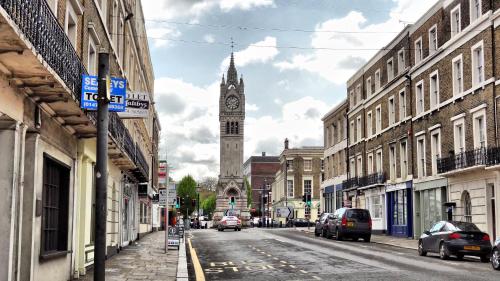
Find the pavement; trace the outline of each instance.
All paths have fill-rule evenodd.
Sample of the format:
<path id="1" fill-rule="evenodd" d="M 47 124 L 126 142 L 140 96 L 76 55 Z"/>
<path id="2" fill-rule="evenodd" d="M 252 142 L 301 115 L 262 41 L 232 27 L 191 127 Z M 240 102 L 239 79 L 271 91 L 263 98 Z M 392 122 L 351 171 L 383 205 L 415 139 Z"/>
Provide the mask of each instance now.
<path id="1" fill-rule="evenodd" d="M 173 248 L 169 248 L 168 253 L 165 255 L 164 248 L 165 231 L 158 231 L 147 235 L 132 245 L 122 249 L 119 254 L 115 255 L 106 261 L 106 266 L 105 275 L 107 281 L 129 281 L 133 280 L 166 281 L 176 280 L 178 273 L 181 273 L 181 281 L 187 280 L 187 272 L 185 248 L 182 244 L 179 251 Z M 84 281 L 93 281 L 93 272 L 91 269 L 83 278 Z M 179 261 L 184 261 L 184 267 L 178 265 Z"/>
<path id="2" fill-rule="evenodd" d="M 371 242 L 374 243 L 387 245 L 414 250 L 418 250 L 418 244 L 417 240 L 409 238 L 402 238 L 385 235 L 380 235 L 372 234 L 371 237 Z M 308 233 L 314 233 L 314 227 L 306 228 L 308 227 L 299 227 L 295 228 L 292 228 L 298 231 L 300 231 Z"/>
<path id="3" fill-rule="evenodd" d="M 250 228 L 239 231 L 193 230 L 189 240 L 191 257 L 197 260 L 199 270 L 194 274 L 190 275 L 189 280 L 268 280 L 276 281 L 309 280 L 378 280 L 382 281 L 421 280 L 498 280 L 498 272 L 492 270 L 490 263 L 482 263 L 476 259 L 466 258 L 462 260 L 453 259 L 442 261 L 437 254 L 430 254 L 426 257 L 419 257 L 416 250 L 390 245 L 390 240 L 384 240 L 388 244 L 347 241 L 338 241 L 321 237 L 315 237 L 313 233 L 292 229 L 272 229 Z"/>

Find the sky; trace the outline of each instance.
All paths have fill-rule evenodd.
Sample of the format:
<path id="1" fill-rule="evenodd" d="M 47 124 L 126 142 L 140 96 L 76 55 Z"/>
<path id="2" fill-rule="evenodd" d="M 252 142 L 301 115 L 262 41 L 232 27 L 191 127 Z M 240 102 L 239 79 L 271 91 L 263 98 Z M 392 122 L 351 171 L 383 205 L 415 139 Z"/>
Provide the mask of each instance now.
<path id="1" fill-rule="evenodd" d="M 323 145 L 323 126 L 321 117 L 346 97 L 346 81 L 382 47 L 389 43 L 407 24 L 415 23 L 437 0 L 153 0 L 142 0 L 149 44 L 155 75 L 155 101 L 162 128 L 161 139 L 160 159 L 167 158 L 171 166 L 170 176 L 177 180 L 188 174 L 199 180 L 205 177 L 217 177 L 219 173 L 219 130 L 218 109 L 219 87 L 222 76 L 227 70 L 233 39 L 235 61 L 238 75 L 243 75 L 245 86 L 246 109 L 244 149 L 244 159 L 265 152 L 269 155 L 280 155 L 284 139 L 289 138 L 291 147 Z"/>

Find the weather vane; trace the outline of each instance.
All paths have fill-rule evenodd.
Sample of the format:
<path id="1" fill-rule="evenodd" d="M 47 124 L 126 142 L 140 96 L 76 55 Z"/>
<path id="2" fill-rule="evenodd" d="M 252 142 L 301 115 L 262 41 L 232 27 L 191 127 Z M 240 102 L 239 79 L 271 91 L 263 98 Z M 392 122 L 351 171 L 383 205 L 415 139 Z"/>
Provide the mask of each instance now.
<path id="1" fill-rule="evenodd" d="M 233 37 L 231 37 L 231 47 L 232 53 L 234 50 L 234 44 Z"/>

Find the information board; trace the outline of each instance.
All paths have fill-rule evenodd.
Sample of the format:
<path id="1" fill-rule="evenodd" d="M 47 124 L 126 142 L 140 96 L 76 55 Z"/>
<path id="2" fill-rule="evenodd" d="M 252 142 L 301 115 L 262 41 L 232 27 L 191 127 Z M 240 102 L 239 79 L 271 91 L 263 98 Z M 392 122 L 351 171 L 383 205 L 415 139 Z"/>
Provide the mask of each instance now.
<path id="1" fill-rule="evenodd" d="M 81 103 L 81 108 L 91 110 L 97 110 L 98 92 L 98 77 L 89 75 L 82 75 Z M 110 86 L 110 96 L 109 111 L 122 112 L 126 110 L 126 79 L 111 77 Z"/>
<path id="2" fill-rule="evenodd" d="M 180 244 L 180 240 L 179 229 L 177 226 L 170 226 L 168 229 L 168 246 L 173 246 L 179 248 Z"/>

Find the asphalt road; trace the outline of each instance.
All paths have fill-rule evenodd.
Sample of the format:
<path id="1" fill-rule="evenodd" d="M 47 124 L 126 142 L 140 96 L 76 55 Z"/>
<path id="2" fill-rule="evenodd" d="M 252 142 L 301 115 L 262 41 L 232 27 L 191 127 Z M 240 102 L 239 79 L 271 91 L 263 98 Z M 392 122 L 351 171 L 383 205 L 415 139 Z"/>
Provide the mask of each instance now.
<path id="1" fill-rule="evenodd" d="M 447 261 L 440 260 L 438 256 L 430 254 L 426 257 L 419 257 L 415 251 L 372 243 L 330 240 L 290 229 L 264 229 L 252 228 L 236 232 L 231 230 L 220 232 L 211 229 L 192 231 L 190 241 L 200 265 L 199 272 L 203 271 L 206 280 L 320 280 L 461 280 L 500 280 L 500 272 L 494 271 L 489 263 L 482 263 L 472 258 L 466 258 L 462 261 L 452 259 Z M 191 280 L 197 280 L 192 276 Z"/>

